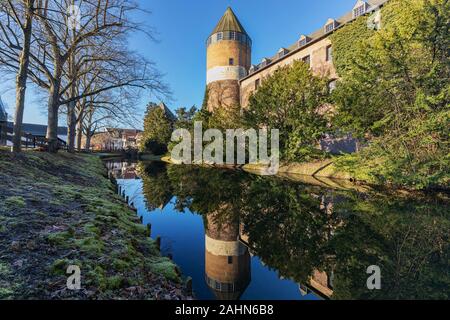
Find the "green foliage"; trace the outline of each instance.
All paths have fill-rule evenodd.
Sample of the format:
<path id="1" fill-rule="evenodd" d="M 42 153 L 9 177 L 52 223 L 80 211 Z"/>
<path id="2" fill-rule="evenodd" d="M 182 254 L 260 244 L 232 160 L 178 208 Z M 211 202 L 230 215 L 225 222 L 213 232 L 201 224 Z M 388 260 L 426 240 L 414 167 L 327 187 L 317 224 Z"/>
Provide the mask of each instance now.
<path id="1" fill-rule="evenodd" d="M 313 75 L 305 63 L 297 61 L 291 66 L 281 67 L 273 74 L 265 78 L 257 92 L 250 97 L 248 110 L 244 111 L 247 125 L 254 128 L 263 127 L 280 130 L 280 150 L 282 158 L 289 161 L 307 161 L 320 156 L 317 146 L 320 139 L 327 130 L 327 120 L 325 115 L 318 110 L 327 102 L 327 83 L 325 79 Z"/>
<path id="2" fill-rule="evenodd" d="M 156 154 L 162 154 L 167 150 L 167 146 L 170 141 L 173 127 L 171 120 L 166 115 L 164 110 L 158 106 L 151 104 L 147 107 L 147 111 L 144 120 L 144 129 L 142 142 L 140 147 L 141 151 L 148 151 L 153 152 Z"/>
<path id="3" fill-rule="evenodd" d="M 367 140 L 367 149 L 357 155 L 347 156 L 337 162 L 345 170 L 353 170 L 356 177 L 365 177 L 368 181 L 378 183 L 390 182 L 396 184 L 419 189 L 437 185 L 449 185 L 449 101 L 450 85 L 447 78 L 450 73 L 449 43 L 448 30 L 450 18 L 450 4 L 444 0 L 392 0 L 382 8 L 382 29 L 378 31 L 364 29 L 366 17 L 362 17 L 339 30 L 332 36 L 335 63 L 339 73 L 343 77 L 333 94 L 333 98 L 338 110 L 334 123 L 337 127 L 351 131 L 358 136 Z"/>
<path id="4" fill-rule="evenodd" d="M 192 139 L 194 136 L 194 122 L 201 122 L 202 126 L 202 134 L 209 129 L 217 129 L 221 131 L 224 137 L 226 129 L 232 129 L 245 128 L 245 124 L 241 112 L 241 107 L 238 105 L 217 107 L 213 112 L 208 111 L 207 107 L 208 95 L 208 89 L 206 89 L 204 101 L 201 109 L 197 111 L 194 106 L 188 111 L 183 108 L 177 110 L 178 118 L 179 119 L 175 125 L 178 128 L 186 129 L 190 132 Z M 168 149 L 171 150 L 179 142 L 170 142 Z M 203 142 L 204 147 L 210 143 L 208 142 Z M 225 140 L 224 142 L 224 151 L 225 149 Z"/>
<path id="5" fill-rule="evenodd" d="M 182 107 L 176 110 L 177 120 L 175 124 L 176 129 L 177 128 L 182 128 L 189 129 L 192 127 L 193 119 L 197 111 L 197 107 L 193 106 L 188 110 L 184 107 Z"/>
<path id="6" fill-rule="evenodd" d="M 8 197 L 5 201 L 5 204 L 10 208 L 24 208 L 26 205 L 25 199 L 21 196 L 10 196 L 12 197 Z"/>

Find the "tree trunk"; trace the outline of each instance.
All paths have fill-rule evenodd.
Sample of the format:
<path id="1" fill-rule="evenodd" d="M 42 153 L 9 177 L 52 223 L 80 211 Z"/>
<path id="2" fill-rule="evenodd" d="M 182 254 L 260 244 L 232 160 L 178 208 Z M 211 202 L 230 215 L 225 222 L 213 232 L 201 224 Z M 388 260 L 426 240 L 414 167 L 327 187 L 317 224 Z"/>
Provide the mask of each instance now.
<path id="1" fill-rule="evenodd" d="M 48 152 L 53 153 L 57 153 L 58 149 L 58 119 L 59 103 L 59 99 L 60 81 L 58 80 L 52 84 L 49 91 L 48 110 L 48 124 L 46 137 L 48 141 Z"/>
<path id="2" fill-rule="evenodd" d="M 67 104 L 68 111 L 67 118 L 68 129 L 67 138 L 67 147 L 68 152 L 73 153 L 75 152 L 75 146 L 76 124 L 76 101 L 73 101 Z M 77 70 L 75 61 L 76 57 L 75 52 L 73 52 L 70 57 L 69 62 L 69 70 L 72 82 L 70 88 L 70 98 L 73 98 L 77 96 Z"/>
<path id="3" fill-rule="evenodd" d="M 86 135 L 86 141 L 85 150 L 88 151 L 90 150 L 91 138 L 92 134 L 91 136 L 90 129 L 89 131 Z"/>
<path id="4" fill-rule="evenodd" d="M 22 127 L 25 102 L 26 85 L 30 58 L 30 49 L 32 30 L 34 0 L 29 0 L 27 3 L 26 19 L 23 31 L 24 37 L 24 41 L 19 63 L 19 69 L 16 81 L 16 102 L 14 122 L 14 131 L 12 152 L 21 152 L 22 134 Z"/>
<path id="5" fill-rule="evenodd" d="M 68 123 L 67 134 L 68 152 L 73 153 L 75 152 L 75 142 L 76 130 L 76 126 L 77 120 L 76 122 L 75 106 L 76 102 L 69 102 L 68 106 L 67 123 Z"/>
<path id="6" fill-rule="evenodd" d="M 82 129 L 83 117 L 82 111 L 80 111 L 80 113 L 78 116 L 76 127 L 76 147 L 78 151 L 81 151 L 82 137 L 83 133 Z"/>

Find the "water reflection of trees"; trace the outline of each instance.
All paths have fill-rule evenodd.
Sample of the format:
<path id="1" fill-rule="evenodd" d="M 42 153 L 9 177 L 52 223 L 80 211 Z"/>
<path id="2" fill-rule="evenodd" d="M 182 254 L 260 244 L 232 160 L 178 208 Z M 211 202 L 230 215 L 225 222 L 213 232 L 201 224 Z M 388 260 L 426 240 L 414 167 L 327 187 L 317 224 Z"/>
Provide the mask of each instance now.
<path id="1" fill-rule="evenodd" d="M 161 173 L 153 172 L 154 168 L 146 169 L 147 177 L 143 177 L 145 197 L 152 208 L 176 195 L 176 209 L 182 211 L 187 208 L 204 216 L 205 225 L 213 219 L 215 228 L 221 225 L 239 224 L 251 251 L 270 267 L 277 270 L 282 277 L 292 279 L 299 283 L 305 283 L 318 271 L 333 276 L 333 298 L 339 299 L 376 298 L 448 298 L 450 283 L 448 259 L 449 255 L 449 232 L 450 228 L 448 204 L 426 198 L 395 198 L 380 194 L 362 194 L 355 192 L 333 191 L 274 178 L 252 176 L 235 171 L 183 166 L 170 166 L 166 168 L 157 168 Z M 366 270 L 369 265 L 379 265 L 382 272 L 382 290 L 369 291 L 366 286 L 367 275 Z"/>
<path id="2" fill-rule="evenodd" d="M 145 202 L 147 210 L 151 211 L 157 208 L 162 209 L 172 199 L 173 195 L 173 191 L 169 182 L 166 165 L 160 162 L 154 162 L 146 164 L 140 163 L 137 169 L 139 172 L 143 182 L 143 191 L 145 198 Z"/>

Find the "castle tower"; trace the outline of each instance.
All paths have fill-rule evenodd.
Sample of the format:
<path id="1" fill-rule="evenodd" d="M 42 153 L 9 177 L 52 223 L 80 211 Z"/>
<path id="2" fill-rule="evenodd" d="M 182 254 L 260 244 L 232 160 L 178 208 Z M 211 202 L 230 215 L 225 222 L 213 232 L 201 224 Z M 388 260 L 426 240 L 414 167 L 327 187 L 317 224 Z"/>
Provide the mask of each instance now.
<path id="1" fill-rule="evenodd" d="M 251 276 L 251 267 L 250 254 L 247 247 L 239 241 L 239 222 L 228 218 L 223 219 L 223 215 L 227 212 L 217 212 L 208 214 L 207 219 L 205 239 L 205 274 L 206 282 L 218 300 L 236 300 L 240 298 L 250 282 Z M 227 208 L 222 209 L 227 211 Z"/>
<path id="2" fill-rule="evenodd" d="M 239 79 L 245 77 L 251 65 L 251 40 L 243 27 L 230 7 L 229 7 L 207 40 L 207 80 L 208 100 L 207 104 L 208 108 L 211 112 L 220 107 L 228 107 L 235 106 L 240 104 Z"/>

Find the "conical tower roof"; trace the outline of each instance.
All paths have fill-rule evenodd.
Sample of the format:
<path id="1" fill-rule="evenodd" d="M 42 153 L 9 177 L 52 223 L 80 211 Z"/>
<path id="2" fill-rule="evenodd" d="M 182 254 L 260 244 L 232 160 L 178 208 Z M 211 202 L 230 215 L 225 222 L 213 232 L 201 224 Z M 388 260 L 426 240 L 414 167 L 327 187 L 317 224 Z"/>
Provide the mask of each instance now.
<path id="1" fill-rule="evenodd" d="M 232 7 L 228 7 L 223 16 L 211 34 L 214 34 L 219 32 L 230 31 L 241 32 L 239 33 L 247 34 L 241 23 L 240 23 L 238 19 L 231 8 Z"/>

